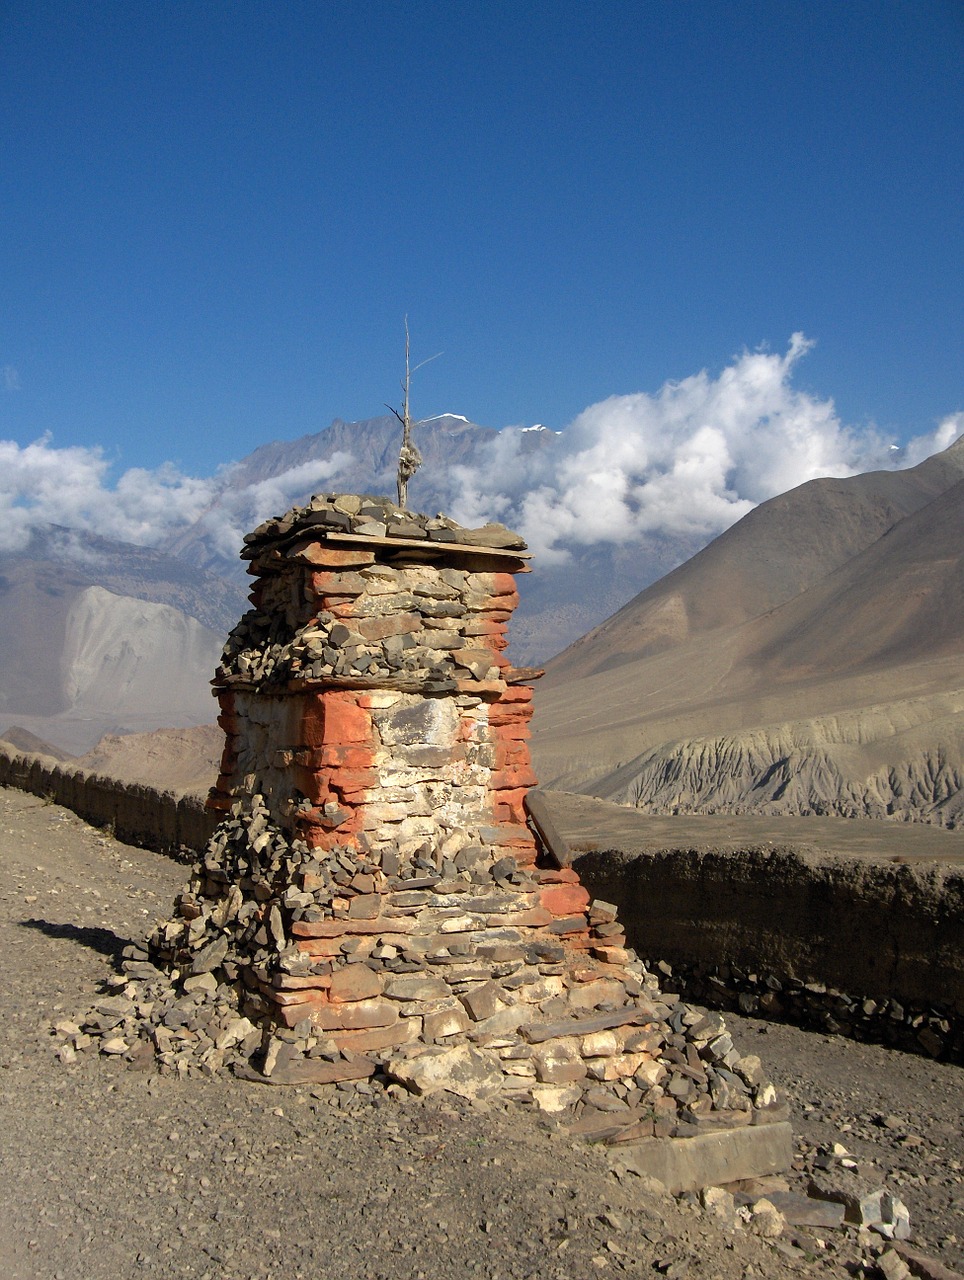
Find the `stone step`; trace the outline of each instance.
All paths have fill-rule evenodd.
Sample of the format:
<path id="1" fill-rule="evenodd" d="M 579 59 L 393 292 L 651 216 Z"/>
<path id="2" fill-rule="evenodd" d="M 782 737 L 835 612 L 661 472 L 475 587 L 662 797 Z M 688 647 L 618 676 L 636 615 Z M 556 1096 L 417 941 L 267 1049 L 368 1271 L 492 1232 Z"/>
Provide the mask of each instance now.
<path id="1" fill-rule="evenodd" d="M 788 1121 L 699 1135 L 691 1138 L 649 1138 L 610 1150 L 609 1162 L 617 1173 L 631 1173 L 656 1179 L 672 1194 L 728 1184 L 740 1180 L 767 1176 L 789 1170 L 792 1159 L 791 1127 Z"/>

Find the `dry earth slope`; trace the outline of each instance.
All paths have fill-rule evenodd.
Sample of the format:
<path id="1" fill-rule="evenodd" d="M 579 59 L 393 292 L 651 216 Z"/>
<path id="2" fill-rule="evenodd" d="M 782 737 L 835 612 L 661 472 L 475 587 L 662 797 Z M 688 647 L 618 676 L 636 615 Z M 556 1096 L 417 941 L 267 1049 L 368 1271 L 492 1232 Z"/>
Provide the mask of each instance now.
<path id="1" fill-rule="evenodd" d="M 815 813 L 878 817 L 892 815 L 956 826 L 964 817 L 964 439 L 911 471 L 811 482 L 762 506 L 551 663 L 537 701 L 534 754 L 543 783 L 591 793 L 656 812 Z"/>

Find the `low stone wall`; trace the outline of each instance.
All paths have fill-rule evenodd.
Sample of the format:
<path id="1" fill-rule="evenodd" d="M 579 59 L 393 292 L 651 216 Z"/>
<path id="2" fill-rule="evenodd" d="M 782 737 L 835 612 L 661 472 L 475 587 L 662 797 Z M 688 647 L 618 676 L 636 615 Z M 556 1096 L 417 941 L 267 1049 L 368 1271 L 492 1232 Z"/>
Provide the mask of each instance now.
<path id="1" fill-rule="evenodd" d="M 639 854 L 599 850 L 580 856 L 574 864 L 592 894 L 616 903 L 631 945 L 657 969 L 672 970 L 674 988 L 705 1004 L 793 1022 L 947 1058 L 964 1061 L 964 873 L 960 868 L 931 864 L 907 865 L 801 854 L 792 850 L 752 849 L 740 853 L 686 850 Z"/>
<path id="2" fill-rule="evenodd" d="M 92 825 L 110 828 L 117 838 L 127 843 L 173 855 L 189 862 L 194 860 L 214 830 L 219 817 L 206 809 L 201 797 L 180 795 L 141 784 L 129 783 L 87 772 L 42 755 L 14 751 L 8 747 L 0 747 L 0 785 L 14 787 L 42 797 L 70 809 Z"/>

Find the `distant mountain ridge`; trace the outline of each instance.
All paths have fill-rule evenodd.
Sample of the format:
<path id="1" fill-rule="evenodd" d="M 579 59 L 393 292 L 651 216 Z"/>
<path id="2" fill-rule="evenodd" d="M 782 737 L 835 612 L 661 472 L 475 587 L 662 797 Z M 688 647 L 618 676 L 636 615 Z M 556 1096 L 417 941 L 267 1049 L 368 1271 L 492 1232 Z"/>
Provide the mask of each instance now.
<path id="1" fill-rule="evenodd" d="M 964 477 L 964 436 L 946 450 L 905 471 L 878 471 L 841 479 L 815 479 L 763 503 L 674 570 L 669 572 L 557 657 L 551 670 L 560 670 L 569 678 L 660 652 L 693 636 L 717 628 L 741 624 L 782 604 L 843 565 Z"/>
<path id="2" fill-rule="evenodd" d="M 0 635 L 5 657 L 0 677 L 0 731 L 12 722 L 70 751 L 86 751 L 102 734 L 194 725 L 213 719 L 216 710 L 208 688 L 225 635 L 248 607 L 245 566 L 239 558 L 243 535 L 263 519 L 328 490 L 394 494 L 400 427 L 388 414 L 360 422 L 335 421 L 325 431 L 264 445 L 226 469 L 219 490 L 201 518 L 154 550 L 55 526 L 37 531 L 24 551 L 0 555 Z M 644 548 L 591 548 L 565 566 L 544 566 L 519 580 L 523 599 L 512 629 L 512 656 L 519 665 L 538 664 L 608 614 L 632 593 L 693 552 L 701 540 L 654 535 Z M 430 513 L 451 511 L 460 491 L 453 468 L 481 470 L 497 466 L 498 433 L 452 413 L 417 424 L 414 434 L 424 462 L 408 486 L 410 506 Z M 514 445 L 525 456 L 555 447 L 555 432 L 532 429 L 518 432 Z"/>
<path id="3" fill-rule="evenodd" d="M 224 469 L 209 507 L 196 522 L 153 550 L 50 526 L 24 552 L 0 556 L 0 637 L 6 654 L 0 679 L 0 730 L 13 722 L 69 750 L 86 750 L 104 732 L 128 732 L 204 723 L 215 713 L 207 686 L 224 636 L 247 607 L 244 567 L 238 556 L 243 535 L 266 515 L 278 514 L 318 492 L 345 491 L 394 494 L 400 427 L 388 414 L 355 423 L 337 419 L 324 431 L 262 446 Z M 626 544 L 570 542 L 567 560 L 534 561 L 535 572 L 519 577 L 521 603 L 513 619 L 510 655 L 519 666 L 539 665 L 571 644 L 566 656 L 551 664 L 547 683 L 614 670 L 648 652 L 653 657 L 727 624 L 736 625 L 785 602 L 872 543 L 888 528 L 932 499 L 964 474 L 963 452 L 955 446 L 911 471 L 875 473 L 845 481 L 816 481 L 750 512 L 731 556 L 727 533 L 703 551 L 704 536 L 653 531 Z M 495 431 L 452 413 L 417 424 L 414 436 L 425 461 L 409 485 L 410 506 L 431 513 L 442 511 L 473 524 L 507 515 L 472 492 L 473 478 L 516 466 L 516 495 L 553 465 L 559 435 L 544 429 Z M 627 743 L 620 762 L 639 753 Z"/>
<path id="4" fill-rule="evenodd" d="M 964 437 L 912 470 L 810 482 L 760 506 L 686 563 L 656 583 L 550 663 L 537 700 L 534 749 L 542 783 L 618 800 L 654 812 L 814 813 L 909 817 L 956 825 L 964 819 Z"/>

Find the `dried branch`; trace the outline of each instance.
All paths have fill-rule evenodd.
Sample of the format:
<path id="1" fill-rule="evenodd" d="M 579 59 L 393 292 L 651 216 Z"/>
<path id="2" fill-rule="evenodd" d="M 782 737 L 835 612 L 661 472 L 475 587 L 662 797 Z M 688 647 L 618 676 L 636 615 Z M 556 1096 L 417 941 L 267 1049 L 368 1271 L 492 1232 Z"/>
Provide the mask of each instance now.
<path id="1" fill-rule="evenodd" d="M 386 405 L 402 425 L 403 433 L 398 465 L 397 478 L 398 503 L 403 509 L 407 502 L 407 488 L 408 482 L 418 469 L 423 460 L 419 451 L 412 441 L 411 432 L 413 425 L 410 413 L 410 385 L 412 375 L 425 365 L 440 356 L 441 352 L 422 360 L 412 368 L 410 364 L 410 337 L 407 314 L 405 320 L 405 376 L 400 385 L 403 392 L 403 403 L 401 411 L 386 403 Z"/>

